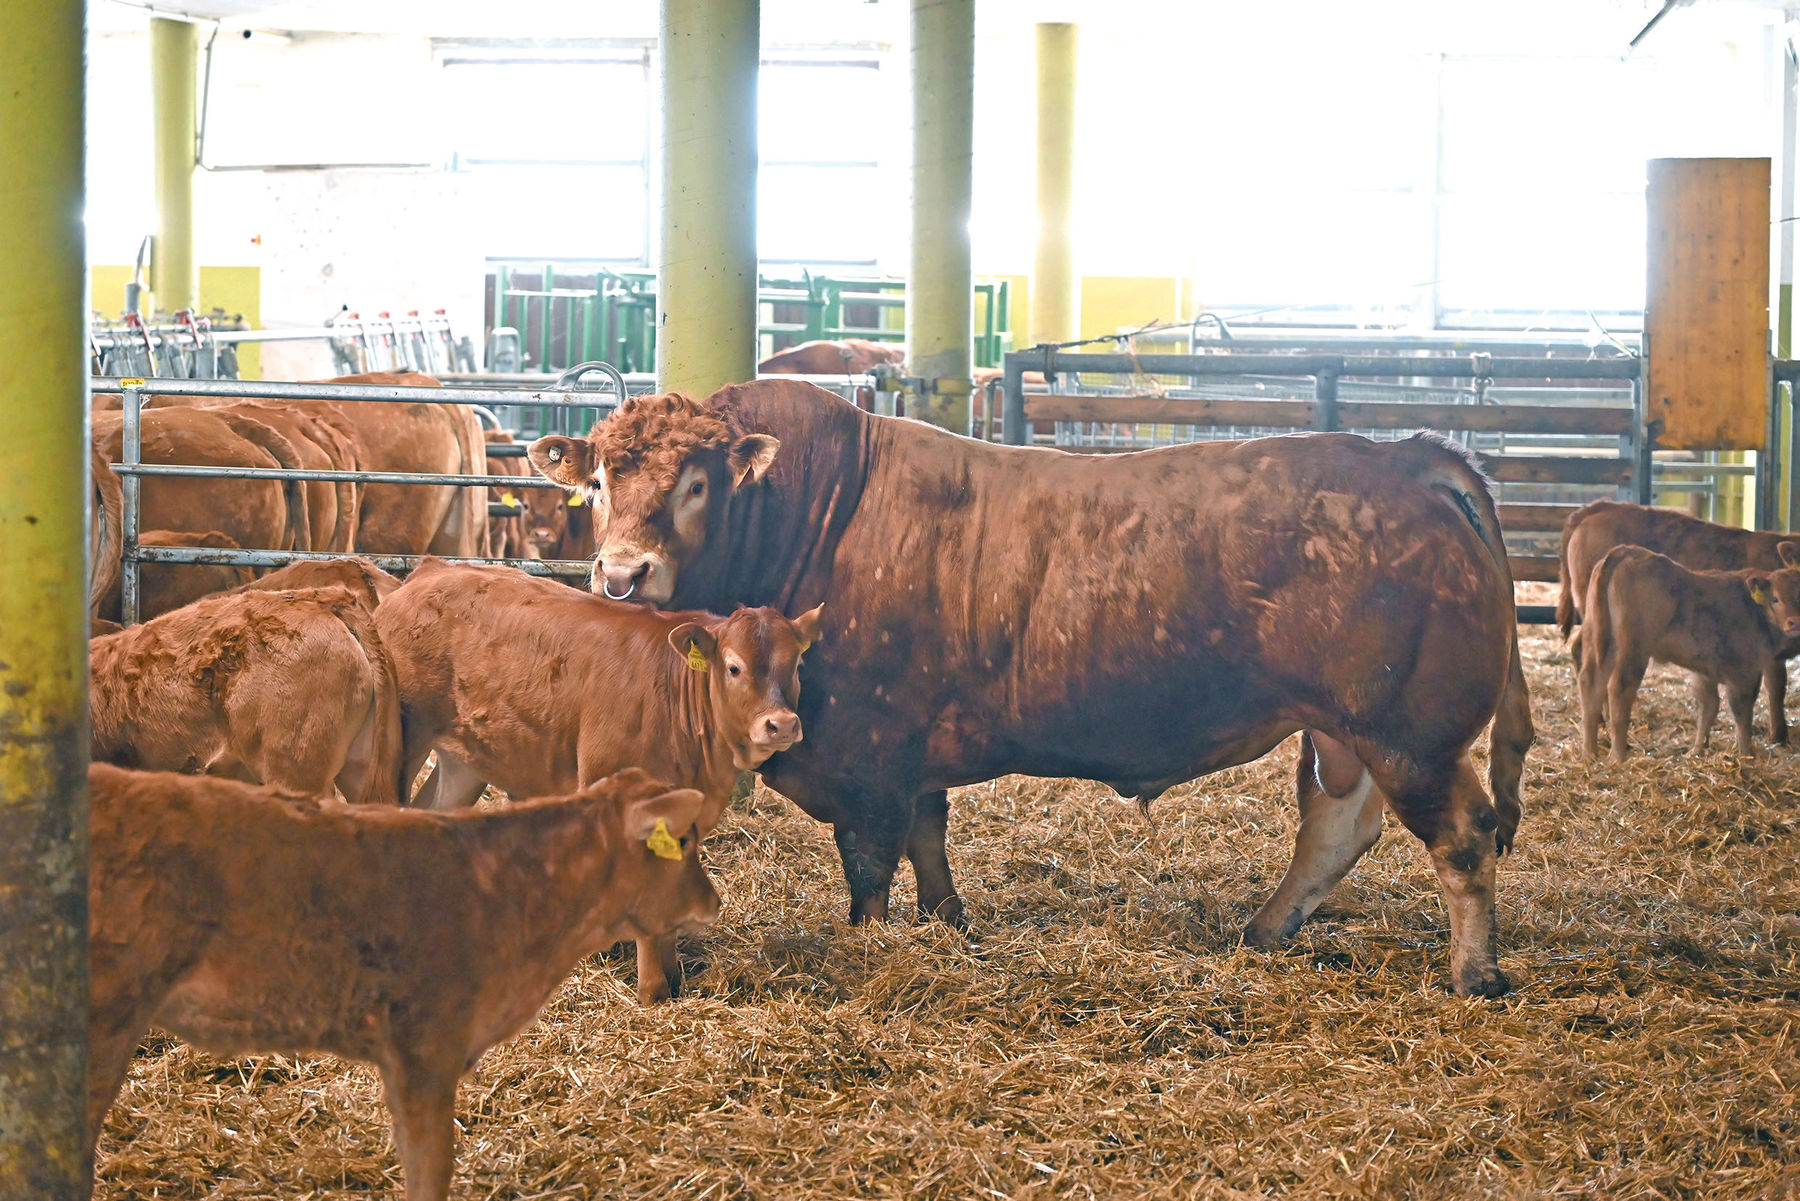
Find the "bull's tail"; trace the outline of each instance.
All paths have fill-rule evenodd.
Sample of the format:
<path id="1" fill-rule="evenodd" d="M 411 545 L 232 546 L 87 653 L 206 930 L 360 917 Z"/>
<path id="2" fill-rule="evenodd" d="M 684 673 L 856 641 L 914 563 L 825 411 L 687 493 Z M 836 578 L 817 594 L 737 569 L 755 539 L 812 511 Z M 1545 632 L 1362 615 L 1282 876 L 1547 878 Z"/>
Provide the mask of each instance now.
<path id="1" fill-rule="evenodd" d="M 1510 640 L 1508 668 L 1490 734 L 1489 782 L 1498 816 L 1496 843 L 1501 854 L 1511 849 L 1522 814 L 1520 788 L 1526 756 L 1536 737 L 1518 640 L 1513 581 L 1493 493 L 1493 484 L 1471 452 L 1436 435 L 1421 434 L 1414 437 L 1448 453 L 1436 460 L 1439 470 L 1425 472 L 1425 481 L 1445 493 L 1484 544 L 1494 565 L 1495 587 L 1504 594 Z"/>
<path id="2" fill-rule="evenodd" d="M 370 610 L 346 590 L 352 601 L 338 609 L 338 615 L 362 649 L 369 664 L 375 697 L 372 719 L 373 733 L 370 766 L 361 795 L 346 799 L 359 803 L 399 805 L 405 802 L 407 792 L 403 761 L 403 735 L 399 689 L 395 667 L 378 634 Z"/>
<path id="3" fill-rule="evenodd" d="M 1575 596 L 1582 584 L 1572 581 L 1569 564 L 1569 545 L 1577 527 L 1589 513 L 1591 506 L 1584 506 L 1568 516 L 1561 532 L 1559 546 L 1559 595 L 1556 610 L 1557 624 L 1564 638 L 1568 639 L 1576 620 Z"/>
<path id="4" fill-rule="evenodd" d="M 304 470 L 305 466 L 291 442 L 271 426 L 242 414 L 221 410 L 218 415 L 229 424 L 235 433 L 267 452 L 283 470 Z M 282 480 L 287 512 L 289 546 L 270 548 L 278 550 L 308 551 L 312 549 L 311 529 L 304 480 Z"/>

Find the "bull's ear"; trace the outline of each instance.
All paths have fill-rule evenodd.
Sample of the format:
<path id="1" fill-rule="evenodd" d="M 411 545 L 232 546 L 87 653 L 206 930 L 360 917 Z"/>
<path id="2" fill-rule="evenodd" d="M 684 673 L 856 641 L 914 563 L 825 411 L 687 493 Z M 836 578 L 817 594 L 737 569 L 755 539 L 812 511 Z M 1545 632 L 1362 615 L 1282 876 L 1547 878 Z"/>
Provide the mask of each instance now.
<path id="1" fill-rule="evenodd" d="M 739 438 L 731 447 L 728 454 L 728 463 L 732 475 L 734 486 L 741 486 L 747 481 L 753 483 L 760 481 L 771 466 L 780 447 L 780 440 L 768 434 L 752 433 Z"/>
<path id="2" fill-rule="evenodd" d="M 704 803 L 703 794 L 696 789 L 676 789 L 653 796 L 637 798 L 625 806 L 624 818 L 626 837 L 645 846 L 660 858 L 681 859 L 683 855 L 678 840 L 696 826 Z"/>
<path id="3" fill-rule="evenodd" d="M 821 604 L 793 619 L 793 623 L 800 637 L 803 651 L 815 643 L 819 637 L 822 618 L 823 605 Z"/>
<path id="4" fill-rule="evenodd" d="M 539 438 L 530 445 L 528 455 L 533 467 L 546 478 L 564 487 L 573 489 L 591 487 L 595 467 L 594 447 L 589 440 L 553 435 Z"/>
<path id="5" fill-rule="evenodd" d="M 1759 605 L 1767 604 L 1771 596 L 1771 581 L 1766 575 L 1750 575 L 1745 577 L 1745 582 L 1753 601 Z"/>
<path id="6" fill-rule="evenodd" d="M 1792 569 L 1800 569 L 1800 542 L 1790 541 L 1784 541 L 1778 544 L 1777 550 L 1779 558 L 1785 567 Z"/>
<path id="7" fill-rule="evenodd" d="M 697 622 L 685 622 L 669 632 L 668 640 L 672 648 L 685 659 L 691 669 L 698 671 L 707 671 L 716 651 L 716 640 L 711 632 Z"/>

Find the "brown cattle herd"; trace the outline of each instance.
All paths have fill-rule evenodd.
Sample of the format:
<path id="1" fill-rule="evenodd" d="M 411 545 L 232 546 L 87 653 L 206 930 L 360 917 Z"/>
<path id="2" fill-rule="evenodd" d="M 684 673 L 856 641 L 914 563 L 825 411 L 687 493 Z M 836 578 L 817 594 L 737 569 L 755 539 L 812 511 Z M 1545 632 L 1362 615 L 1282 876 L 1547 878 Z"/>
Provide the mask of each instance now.
<path id="1" fill-rule="evenodd" d="M 1495 929 L 1496 865 L 1519 838 L 1523 765 L 1534 736 L 1494 488 L 1468 453 L 1429 433 L 1387 443 L 1322 433 L 1095 456 L 993 445 L 862 410 L 808 383 L 777 379 L 727 387 L 708 397 L 638 396 L 584 437 L 544 436 L 521 458 L 487 453 L 510 441 L 455 403 L 149 400 L 142 416 L 146 463 L 488 475 L 488 488 L 150 477 L 141 485 L 144 544 L 332 552 L 276 570 L 153 564 L 142 569 L 142 623 L 120 630 L 119 398 L 96 397 L 93 453 L 91 1051 L 88 1126 L 94 1140 L 141 1036 L 154 1025 L 216 1052 L 313 1049 L 373 1063 L 382 1077 L 409 1199 L 447 1196 L 457 1080 L 490 1048 L 525 1027 L 581 956 L 632 939 L 644 1004 L 681 991 L 675 936 L 713 921 L 720 907 L 697 848 L 755 774 L 833 831 L 854 922 L 884 919 L 900 859 L 912 863 L 921 918 L 966 921 L 946 850 L 950 789 L 1011 774 L 1094 778 L 1146 806 L 1171 786 L 1254 759 L 1299 732 L 1294 858 L 1242 938 L 1265 948 L 1288 940 L 1376 840 L 1390 811 L 1429 856 L 1449 919 L 1449 984 L 1458 994 L 1504 994 Z M 1598 501 L 1573 513 L 1563 533 L 1559 624 L 1572 639 L 1586 755 L 1627 755 L 1633 698 L 1652 659 L 1692 672 L 1697 718 L 1690 752 L 1705 754 L 1723 683 L 1740 754 L 1755 754 L 1751 708 L 1766 688 L 1774 742 L 1785 742 L 1785 661 L 1800 652 L 1800 543 L 1635 505 Z M 425 562 L 400 581 L 357 554 L 594 560 L 587 592 L 503 566 Z M 844 371 L 851 360 L 802 346 L 805 373 Z M 382 375 L 340 381 L 430 384 L 428 377 Z M 1469 757 L 1488 731 L 1486 781 Z M 509 803 L 475 806 L 490 786 Z M 558 487 L 516 487 L 529 472 Z"/>

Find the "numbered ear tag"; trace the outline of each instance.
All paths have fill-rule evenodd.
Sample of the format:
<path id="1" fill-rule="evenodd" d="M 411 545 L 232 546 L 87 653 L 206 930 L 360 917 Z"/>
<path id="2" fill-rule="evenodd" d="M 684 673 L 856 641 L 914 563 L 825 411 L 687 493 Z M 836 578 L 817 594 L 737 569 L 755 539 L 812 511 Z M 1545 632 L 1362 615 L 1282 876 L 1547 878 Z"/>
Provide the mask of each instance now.
<path id="1" fill-rule="evenodd" d="M 500 499 L 501 503 L 511 508 L 517 508 L 519 504 L 517 496 L 509 491 L 501 494 Z"/>
<path id="2" fill-rule="evenodd" d="M 709 668 L 707 658 L 701 651 L 697 643 L 691 643 L 686 658 L 686 662 L 691 669 L 698 672 L 706 672 Z"/>
<path id="3" fill-rule="evenodd" d="M 583 494 L 578 491 L 569 495 L 566 503 L 568 507 L 582 507 L 586 503 Z"/>
<path id="4" fill-rule="evenodd" d="M 646 847 L 658 857 L 671 860 L 679 860 L 683 858 L 682 850 L 679 841 L 672 836 L 664 819 L 658 818 L 652 831 L 646 840 Z"/>

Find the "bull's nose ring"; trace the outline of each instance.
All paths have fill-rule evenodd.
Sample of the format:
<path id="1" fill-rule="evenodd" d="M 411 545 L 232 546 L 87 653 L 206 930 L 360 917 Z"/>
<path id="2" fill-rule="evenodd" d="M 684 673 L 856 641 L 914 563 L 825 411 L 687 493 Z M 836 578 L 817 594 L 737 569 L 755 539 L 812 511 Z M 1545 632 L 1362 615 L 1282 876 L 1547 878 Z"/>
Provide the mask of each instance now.
<path id="1" fill-rule="evenodd" d="M 623 593 L 615 595 L 610 590 L 610 579 L 603 576 L 602 585 L 602 593 L 606 598 L 618 601 L 625 600 L 632 596 L 636 588 L 635 581 L 631 582 Z"/>

